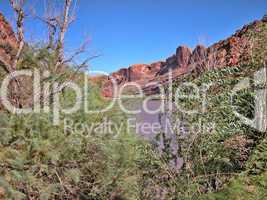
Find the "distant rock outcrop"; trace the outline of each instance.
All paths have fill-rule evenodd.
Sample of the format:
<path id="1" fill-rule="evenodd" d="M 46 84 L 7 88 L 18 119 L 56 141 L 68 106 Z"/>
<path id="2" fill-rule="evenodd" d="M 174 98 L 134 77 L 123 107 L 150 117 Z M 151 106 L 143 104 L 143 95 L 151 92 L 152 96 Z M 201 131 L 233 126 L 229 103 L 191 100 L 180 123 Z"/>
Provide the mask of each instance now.
<path id="1" fill-rule="evenodd" d="M 177 48 L 176 53 L 176 54 L 166 59 L 166 61 L 163 68 L 161 69 L 157 75 L 163 75 L 167 73 L 170 69 L 175 70 L 179 68 L 185 68 L 188 66 L 190 59 L 191 55 L 192 57 L 192 53 L 191 49 L 185 46 L 181 46 Z"/>
<path id="2" fill-rule="evenodd" d="M 110 79 L 113 78 L 119 86 L 129 82 L 135 82 L 139 84 L 147 94 L 155 94 L 160 90 L 155 86 L 146 86 L 146 84 L 153 82 L 157 82 L 161 84 L 166 84 L 168 81 L 168 75 L 169 70 L 172 70 L 174 78 L 175 79 L 184 74 L 189 73 L 199 73 L 204 70 L 208 70 L 214 68 L 229 67 L 238 65 L 242 62 L 250 59 L 252 55 L 252 43 L 247 34 L 249 30 L 255 31 L 257 32 L 261 24 L 267 21 L 266 16 L 262 19 L 245 26 L 240 30 L 239 30 L 233 35 L 225 40 L 220 41 L 207 48 L 199 44 L 192 52 L 190 48 L 183 46 L 178 47 L 175 54 L 165 60 L 151 64 L 141 64 L 133 65 L 128 68 L 124 68 L 114 73 L 112 73 L 103 86 L 103 95 L 107 97 L 111 97 L 113 88 Z"/>

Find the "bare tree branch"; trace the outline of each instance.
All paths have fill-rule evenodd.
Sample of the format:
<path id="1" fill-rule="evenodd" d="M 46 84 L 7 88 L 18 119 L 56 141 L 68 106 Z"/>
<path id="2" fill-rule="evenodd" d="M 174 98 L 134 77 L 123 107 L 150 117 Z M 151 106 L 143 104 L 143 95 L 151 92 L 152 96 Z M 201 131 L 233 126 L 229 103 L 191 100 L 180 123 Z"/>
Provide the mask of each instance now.
<path id="1" fill-rule="evenodd" d="M 17 64 L 21 56 L 21 54 L 23 50 L 25 42 L 24 41 L 24 33 L 23 24 L 25 16 L 24 11 L 22 8 L 25 2 L 24 0 L 19 0 L 19 2 L 15 2 L 14 0 L 9 0 L 12 7 L 17 16 L 16 20 L 17 32 L 17 38 L 19 45 L 19 47 L 15 56 L 14 60 L 13 60 L 11 65 L 7 65 L 6 68 L 7 69 L 6 72 L 9 71 L 8 73 L 11 73 L 17 70 Z M 19 96 L 18 92 L 21 86 L 20 81 L 16 78 L 14 76 L 14 80 L 11 83 L 10 88 L 11 86 L 11 97 L 17 107 L 22 107 Z"/>
<path id="2" fill-rule="evenodd" d="M 23 27 L 24 19 L 25 15 L 23 10 L 22 7 L 23 3 L 24 5 L 24 1 L 21 1 L 19 4 L 14 1 L 15 0 L 10 0 L 10 3 L 14 11 L 16 12 L 17 16 L 16 25 L 17 23 L 17 35 L 19 44 L 19 48 L 18 49 L 15 57 L 11 67 L 13 71 L 14 70 L 15 70 L 20 57 L 25 43 L 24 40 L 24 31 Z"/>
<path id="3" fill-rule="evenodd" d="M 66 58 L 63 62 L 63 64 L 66 64 L 72 62 L 76 57 L 85 52 L 88 45 L 90 41 L 90 38 L 87 38 L 83 44 L 67 59 Z"/>
<path id="4" fill-rule="evenodd" d="M 47 25 L 48 29 L 48 40 L 47 49 L 53 49 L 54 47 L 55 37 L 57 29 L 57 23 L 58 23 L 56 18 L 52 17 L 42 17 L 37 15 L 33 13 L 32 14 L 33 16 Z"/>
<path id="5" fill-rule="evenodd" d="M 73 0 L 65 0 L 65 2 L 63 14 L 63 18 L 60 25 L 60 31 L 58 40 L 56 48 L 56 57 L 57 59 L 55 67 L 55 72 L 57 72 L 59 67 L 63 64 L 64 56 L 64 41 L 66 32 L 70 22 L 69 13 L 70 13 L 70 9 L 72 1 Z"/>

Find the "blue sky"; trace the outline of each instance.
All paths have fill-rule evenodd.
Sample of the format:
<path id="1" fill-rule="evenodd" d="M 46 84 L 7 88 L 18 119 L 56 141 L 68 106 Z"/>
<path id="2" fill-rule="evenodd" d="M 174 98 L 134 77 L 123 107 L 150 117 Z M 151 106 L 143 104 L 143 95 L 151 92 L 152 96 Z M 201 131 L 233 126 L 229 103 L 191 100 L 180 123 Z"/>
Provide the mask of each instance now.
<path id="1" fill-rule="evenodd" d="M 91 62 L 91 69 L 96 70 L 103 70 L 109 72 L 137 63 L 150 63 L 155 61 L 162 60 L 173 54 L 179 45 L 187 45 L 192 48 L 199 43 L 209 45 L 229 36 L 244 25 L 256 19 L 260 19 L 267 11 L 267 0 L 220 0 L 216 1 L 212 0 L 188 0 L 184 1 L 174 0 L 80 0 L 77 15 L 77 20 L 71 27 L 67 35 L 66 42 L 66 50 L 76 49 L 86 36 L 90 36 L 91 40 L 87 54 L 101 54 L 101 56 Z M 45 39 L 45 28 L 39 23 L 29 18 L 26 25 L 27 35 L 27 40 Z M 1 0 L 0 5 L 0 11 L 4 13 L 7 18 L 12 21 L 13 14 L 12 14 L 7 0 Z M 43 0 L 28 0 L 31 6 L 35 7 L 37 12 L 42 10 Z"/>

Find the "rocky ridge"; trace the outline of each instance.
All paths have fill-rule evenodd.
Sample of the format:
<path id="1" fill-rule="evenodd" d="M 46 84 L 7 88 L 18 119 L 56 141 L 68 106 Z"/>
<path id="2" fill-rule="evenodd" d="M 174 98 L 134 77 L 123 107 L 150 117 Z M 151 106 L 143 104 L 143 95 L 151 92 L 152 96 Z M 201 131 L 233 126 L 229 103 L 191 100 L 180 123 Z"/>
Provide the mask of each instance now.
<path id="1" fill-rule="evenodd" d="M 112 83 L 111 79 L 114 79 L 120 87 L 127 83 L 135 82 L 138 83 L 147 95 L 159 93 L 159 88 L 151 83 L 166 84 L 168 81 L 168 72 L 172 70 L 173 79 L 176 79 L 188 73 L 194 73 L 199 74 L 201 71 L 215 68 L 236 66 L 242 62 L 251 59 L 253 41 L 251 41 L 247 34 L 249 30 L 257 32 L 262 23 L 266 23 L 267 19 L 265 15 L 262 20 L 258 20 L 244 26 L 244 27 L 228 38 L 212 45 L 207 48 L 202 45 L 198 45 L 193 50 L 186 46 L 179 46 L 176 50 L 175 54 L 169 57 L 164 61 L 160 61 L 149 64 L 134 64 L 127 68 L 123 68 L 118 71 L 113 73 L 109 76 L 100 77 L 102 85 L 102 92 L 103 96 L 108 97 L 114 96 Z M 0 12 L 0 62 L 10 64 L 17 48 L 18 48 L 18 44 L 16 36 L 12 28 L 2 14 Z M 98 81 L 98 78 L 92 78 L 93 82 Z"/>
<path id="2" fill-rule="evenodd" d="M 116 81 L 119 86 L 121 86 L 127 83 L 134 82 L 140 85 L 147 95 L 155 94 L 159 92 L 158 86 L 154 85 L 145 86 L 150 83 L 166 84 L 168 81 L 168 74 L 169 70 L 172 70 L 174 80 L 188 73 L 194 73 L 199 74 L 201 71 L 216 68 L 235 66 L 250 59 L 252 55 L 252 47 L 253 43 L 248 35 L 248 30 L 258 31 L 260 25 L 266 21 L 266 16 L 262 20 L 258 20 L 244 26 L 244 27 L 228 38 L 212 45 L 207 48 L 202 45 L 197 45 L 195 49 L 193 50 L 186 46 L 180 46 L 176 49 L 176 53 L 168 58 L 164 61 L 161 61 L 150 64 L 136 64 L 127 68 L 123 68 L 107 77 L 102 90 L 103 97 L 113 97 L 112 77 Z"/>

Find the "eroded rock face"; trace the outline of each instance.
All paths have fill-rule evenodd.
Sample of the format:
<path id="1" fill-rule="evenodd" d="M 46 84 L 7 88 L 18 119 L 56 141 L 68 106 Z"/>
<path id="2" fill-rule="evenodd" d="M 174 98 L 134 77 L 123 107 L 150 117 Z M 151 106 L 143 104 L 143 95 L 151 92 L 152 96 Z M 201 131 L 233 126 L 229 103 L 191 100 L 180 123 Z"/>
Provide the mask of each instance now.
<path id="1" fill-rule="evenodd" d="M 193 52 L 191 58 L 190 56 L 190 60 L 189 64 L 192 64 L 202 62 L 207 58 L 207 49 L 202 45 L 197 45 Z"/>
<path id="2" fill-rule="evenodd" d="M 4 63 L 10 63 L 15 53 L 15 51 L 18 47 L 18 43 L 14 32 L 12 28 L 1 13 L 0 14 L 0 61 Z"/>
<path id="3" fill-rule="evenodd" d="M 179 68 L 187 67 L 189 63 L 190 57 L 192 56 L 192 52 L 191 49 L 185 46 L 181 46 L 177 48 L 176 53 L 176 59 L 178 67 Z"/>
<path id="4" fill-rule="evenodd" d="M 137 81 L 143 79 L 149 79 L 153 78 L 155 74 L 159 71 L 161 67 L 161 63 L 159 62 L 160 63 L 155 63 L 148 65 L 144 64 L 140 64 L 132 65 L 129 69 L 128 67 L 129 73 L 129 81 Z"/>
<path id="5" fill-rule="evenodd" d="M 147 64 L 137 64 L 133 65 L 128 68 L 123 68 L 118 71 L 113 73 L 108 77 L 106 82 L 104 84 L 102 92 L 103 96 L 107 97 L 111 97 L 113 93 L 112 90 L 114 89 L 113 84 L 114 80 L 119 86 L 129 82 L 136 82 L 141 85 L 144 85 L 150 82 L 160 70 L 164 64 L 163 62 L 155 62 L 157 63 Z"/>
<path id="6" fill-rule="evenodd" d="M 157 75 L 163 75 L 169 72 L 169 70 L 176 70 L 180 68 L 185 68 L 188 66 L 190 58 L 192 54 L 192 53 L 191 49 L 185 46 L 179 46 L 176 51 L 176 54 L 166 59 L 165 65 L 162 68 Z"/>

